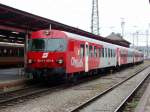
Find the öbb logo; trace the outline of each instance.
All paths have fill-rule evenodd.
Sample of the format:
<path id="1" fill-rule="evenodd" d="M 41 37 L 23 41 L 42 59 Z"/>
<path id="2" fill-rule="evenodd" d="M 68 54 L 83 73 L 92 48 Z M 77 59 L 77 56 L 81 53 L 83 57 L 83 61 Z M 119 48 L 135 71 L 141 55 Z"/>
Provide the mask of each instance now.
<path id="1" fill-rule="evenodd" d="M 77 67 L 83 67 L 83 63 L 82 59 L 75 59 L 75 57 L 72 57 L 71 60 L 71 65 Z"/>
<path id="2" fill-rule="evenodd" d="M 48 53 L 43 53 L 42 58 L 47 58 L 48 57 Z"/>

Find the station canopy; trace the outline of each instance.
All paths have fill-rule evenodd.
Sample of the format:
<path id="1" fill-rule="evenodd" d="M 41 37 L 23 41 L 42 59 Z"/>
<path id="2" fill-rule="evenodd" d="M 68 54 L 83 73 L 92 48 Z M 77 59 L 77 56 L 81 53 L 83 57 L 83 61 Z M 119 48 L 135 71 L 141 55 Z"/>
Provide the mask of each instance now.
<path id="1" fill-rule="evenodd" d="M 77 34 L 91 38 L 107 42 L 120 45 L 122 46 L 129 47 L 125 45 L 109 39 L 107 39 L 103 37 L 96 35 L 95 35 L 91 33 L 74 27 L 57 22 L 53 20 L 52 20 L 42 17 L 36 15 L 23 11 L 7 6 L 3 4 L 0 4 L 0 41 L 4 40 L 4 39 L 9 41 L 10 42 L 14 42 L 12 41 L 19 42 L 24 42 L 26 36 L 25 36 L 27 32 L 29 32 L 43 29 L 47 29 L 51 26 L 52 29 L 61 30 L 62 30 L 73 33 Z"/>

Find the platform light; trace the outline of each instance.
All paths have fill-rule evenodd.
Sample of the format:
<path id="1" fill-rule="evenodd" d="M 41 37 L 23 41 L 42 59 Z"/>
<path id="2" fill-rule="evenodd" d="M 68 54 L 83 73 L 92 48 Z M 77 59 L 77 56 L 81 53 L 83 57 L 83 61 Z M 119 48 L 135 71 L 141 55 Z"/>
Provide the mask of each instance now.
<path id="1" fill-rule="evenodd" d="M 14 32 L 11 33 L 15 34 L 19 34 L 19 32 L 12 31 Z"/>
<path id="2" fill-rule="evenodd" d="M 14 37 L 10 36 L 11 37 L 8 37 L 13 39 L 17 37 Z"/>
<path id="3" fill-rule="evenodd" d="M 0 35 L 0 37 L 7 37 L 4 35 Z"/>

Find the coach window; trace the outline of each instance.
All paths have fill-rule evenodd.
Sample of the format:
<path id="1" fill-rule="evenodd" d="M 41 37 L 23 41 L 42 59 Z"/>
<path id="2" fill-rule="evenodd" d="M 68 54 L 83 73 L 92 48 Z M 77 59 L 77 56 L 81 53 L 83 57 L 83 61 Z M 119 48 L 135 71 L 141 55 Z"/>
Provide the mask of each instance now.
<path id="1" fill-rule="evenodd" d="M 110 49 L 110 57 L 112 57 L 112 49 Z"/>
<path id="2" fill-rule="evenodd" d="M 97 57 L 99 57 L 99 52 L 100 52 L 98 47 L 97 50 Z"/>
<path id="3" fill-rule="evenodd" d="M 14 55 L 17 56 L 17 48 L 15 48 Z"/>
<path id="4" fill-rule="evenodd" d="M 92 46 L 89 46 L 89 57 L 92 57 Z"/>
<path id="5" fill-rule="evenodd" d="M 4 56 L 3 47 L 1 50 L 1 56 Z"/>
<path id="6" fill-rule="evenodd" d="M 6 56 L 9 56 L 9 48 L 6 49 L 7 53 L 6 51 Z"/>
<path id="7" fill-rule="evenodd" d="M 110 48 L 108 48 L 108 57 L 112 57 L 110 55 Z"/>
<path id="8" fill-rule="evenodd" d="M 107 51 L 108 53 L 108 57 L 110 57 L 110 53 L 108 52 L 110 51 L 108 47 Z"/>
<path id="9" fill-rule="evenodd" d="M 112 57 L 112 49 L 110 49 L 110 57 Z"/>
<path id="10" fill-rule="evenodd" d="M 102 48 L 102 54 L 101 54 L 103 58 L 104 56 L 104 48 Z"/>
<path id="11" fill-rule="evenodd" d="M 0 48 L 0 56 L 2 56 L 2 52 Z"/>
<path id="12" fill-rule="evenodd" d="M 12 49 L 10 49 L 10 50 L 9 53 L 10 51 L 10 56 L 12 56 Z"/>
<path id="13" fill-rule="evenodd" d="M 9 56 L 11 56 L 11 51 L 12 53 L 11 49 L 11 47 L 8 52 Z"/>
<path id="14" fill-rule="evenodd" d="M 112 57 L 112 49 L 110 49 L 110 57 Z"/>
<path id="15" fill-rule="evenodd" d="M 113 57 L 113 50 L 111 48 L 111 57 Z"/>
<path id="16" fill-rule="evenodd" d="M 102 47 L 101 56 L 102 58 L 103 56 L 103 49 Z"/>
<path id="17" fill-rule="evenodd" d="M 8 50 L 4 48 L 4 52 L 3 50 L 4 54 L 5 58 L 7 55 L 6 56 L 7 51 Z"/>
<path id="18" fill-rule="evenodd" d="M 14 48 L 12 48 L 12 56 L 14 56 Z"/>
<path id="19" fill-rule="evenodd" d="M 95 45 L 94 48 L 94 57 L 97 57 L 97 49 Z"/>
<path id="20" fill-rule="evenodd" d="M 101 49 L 99 47 L 98 52 L 100 58 L 101 56 Z"/>
<path id="21" fill-rule="evenodd" d="M 89 52 L 88 45 L 86 45 L 86 56 L 89 56 Z"/>
<path id="22" fill-rule="evenodd" d="M 81 58 L 84 57 L 84 45 L 82 43 L 80 46 L 80 56 Z"/>
<path id="23" fill-rule="evenodd" d="M 105 48 L 105 57 L 107 57 L 107 48 Z"/>
<path id="24" fill-rule="evenodd" d="M 112 57 L 112 55 L 111 50 L 113 49 L 110 49 L 110 57 Z"/>
<path id="25" fill-rule="evenodd" d="M 115 57 L 115 50 L 113 48 L 112 53 L 112 57 Z"/>
<path id="26" fill-rule="evenodd" d="M 19 58 L 20 55 L 19 48 L 17 48 L 17 55 Z"/>

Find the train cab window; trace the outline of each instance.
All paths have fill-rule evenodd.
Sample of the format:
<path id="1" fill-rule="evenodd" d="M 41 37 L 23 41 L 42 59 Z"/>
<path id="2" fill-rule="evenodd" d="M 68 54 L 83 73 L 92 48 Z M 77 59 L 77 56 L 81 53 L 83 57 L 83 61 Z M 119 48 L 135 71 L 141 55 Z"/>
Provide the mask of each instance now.
<path id="1" fill-rule="evenodd" d="M 29 42 L 28 47 L 29 51 L 49 51 L 53 52 L 60 51 L 65 51 L 66 49 L 66 47 L 67 43 L 65 39 L 57 38 L 53 38 L 49 39 L 29 39 Z"/>
<path id="2" fill-rule="evenodd" d="M 107 57 L 107 48 L 105 48 L 105 57 Z"/>
<path id="3" fill-rule="evenodd" d="M 95 45 L 94 48 L 94 57 L 97 57 L 97 49 Z"/>
<path id="4" fill-rule="evenodd" d="M 80 56 L 81 58 L 84 57 L 84 51 L 85 53 L 84 46 L 82 43 L 80 46 Z"/>
<path id="5" fill-rule="evenodd" d="M 89 57 L 92 57 L 92 46 L 89 46 Z"/>

